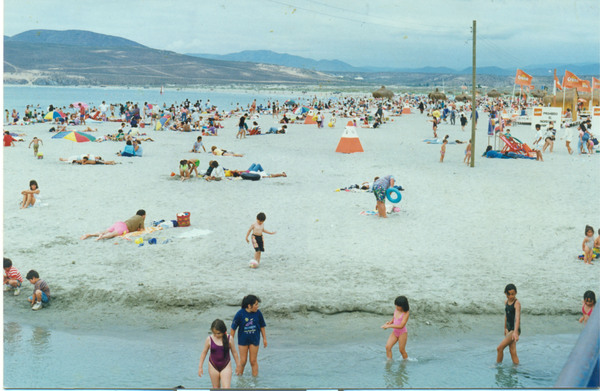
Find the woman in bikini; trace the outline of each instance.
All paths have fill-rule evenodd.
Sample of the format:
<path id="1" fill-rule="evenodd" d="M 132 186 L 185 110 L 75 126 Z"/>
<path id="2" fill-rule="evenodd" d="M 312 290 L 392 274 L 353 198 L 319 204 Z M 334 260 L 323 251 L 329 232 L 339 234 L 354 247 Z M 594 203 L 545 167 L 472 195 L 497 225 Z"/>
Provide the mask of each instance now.
<path id="1" fill-rule="evenodd" d="M 209 363 L 208 368 L 213 388 L 230 388 L 232 375 L 233 372 L 230 357 L 230 350 L 232 354 L 237 368 L 238 362 L 238 355 L 234 345 L 233 338 L 227 334 L 227 328 L 224 322 L 220 319 L 216 319 L 211 326 L 212 335 L 207 337 L 200 359 L 198 374 L 201 378 L 203 374 L 203 364 L 209 350 L 210 350 Z"/>

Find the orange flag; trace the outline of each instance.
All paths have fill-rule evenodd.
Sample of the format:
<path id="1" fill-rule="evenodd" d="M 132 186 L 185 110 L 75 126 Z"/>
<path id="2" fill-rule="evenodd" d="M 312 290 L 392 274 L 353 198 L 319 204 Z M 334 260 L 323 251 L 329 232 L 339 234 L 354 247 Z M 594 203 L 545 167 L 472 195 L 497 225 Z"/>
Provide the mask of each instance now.
<path id="1" fill-rule="evenodd" d="M 531 84 L 532 80 L 532 76 L 531 76 L 519 69 L 517 69 L 517 71 L 515 79 L 515 84 L 521 85 L 522 86 L 524 85 L 528 86 Z"/>
<path id="2" fill-rule="evenodd" d="M 580 84 L 578 88 L 577 86 L 577 91 L 582 92 L 591 92 L 592 89 L 589 81 L 587 80 L 580 80 Z"/>
<path id="3" fill-rule="evenodd" d="M 592 77 L 592 88 L 595 89 L 600 89 L 600 80 L 594 77 Z"/>
<path id="4" fill-rule="evenodd" d="M 559 80 L 557 76 L 555 74 L 554 79 L 555 85 L 558 90 L 562 91 L 562 87 Z"/>
<path id="5" fill-rule="evenodd" d="M 569 71 L 565 70 L 565 75 L 563 79 L 563 87 L 566 88 L 577 88 L 581 85 L 581 81 L 576 75 Z"/>

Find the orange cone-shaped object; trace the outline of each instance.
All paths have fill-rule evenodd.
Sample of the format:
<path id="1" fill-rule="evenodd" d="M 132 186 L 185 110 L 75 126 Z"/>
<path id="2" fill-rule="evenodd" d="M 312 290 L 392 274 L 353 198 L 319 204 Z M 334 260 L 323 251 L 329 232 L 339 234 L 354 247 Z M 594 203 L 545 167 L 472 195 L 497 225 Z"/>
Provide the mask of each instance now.
<path id="1" fill-rule="evenodd" d="M 363 148 L 360 142 L 360 140 L 356 132 L 356 128 L 353 126 L 346 126 L 345 130 L 341 137 L 335 152 L 343 153 L 347 153 L 364 152 Z"/>

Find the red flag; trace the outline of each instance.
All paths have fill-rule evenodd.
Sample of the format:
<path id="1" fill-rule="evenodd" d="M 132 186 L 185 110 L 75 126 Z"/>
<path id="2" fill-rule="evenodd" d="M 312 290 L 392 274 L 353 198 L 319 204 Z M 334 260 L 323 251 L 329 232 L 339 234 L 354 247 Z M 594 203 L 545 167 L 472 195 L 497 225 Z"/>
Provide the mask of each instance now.
<path id="1" fill-rule="evenodd" d="M 566 70 L 565 71 L 565 75 L 563 79 L 563 87 L 566 88 L 577 88 L 581 85 L 581 80 L 574 74 Z"/>
<path id="2" fill-rule="evenodd" d="M 600 80 L 594 77 L 592 77 L 592 88 L 595 89 L 600 89 Z"/>
<path id="3" fill-rule="evenodd" d="M 562 91 L 562 87 L 559 80 L 557 76 L 555 74 L 554 79 L 555 85 L 558 90 Z"/>
<path id="4" fill-rule="evenodd" d="M 589 81 L 587 80 L 580 80 L 580 84 L 577 88 L 577 91 L 582 92 L 591 92 L 592 89 Z"/>
<path id="5" fill-rule="evenodd" d="M 515 79 L 515 84 L 522 85 L 520 86 L 525 85 L 529 86 L 530 85 L 532 80 L 532 76 L 531 76 L 519 69 L 517 69 L 517 71 Z"/>

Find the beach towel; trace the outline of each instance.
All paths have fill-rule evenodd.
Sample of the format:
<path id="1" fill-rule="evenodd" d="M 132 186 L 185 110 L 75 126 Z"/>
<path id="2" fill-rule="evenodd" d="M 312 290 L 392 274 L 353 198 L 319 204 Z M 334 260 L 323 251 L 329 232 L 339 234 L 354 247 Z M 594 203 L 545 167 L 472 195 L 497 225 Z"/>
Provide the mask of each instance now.
<path id="1" fill-rule="evenodd" d="M 121 235 L 121 238 L 128 240 L 132 240 L 132 238 L 155 232 L 163 229 L 159 225 L 158 227 L 152 226 L 154 227 L 146 227 L 144 230 L 131 232 Z"/>

